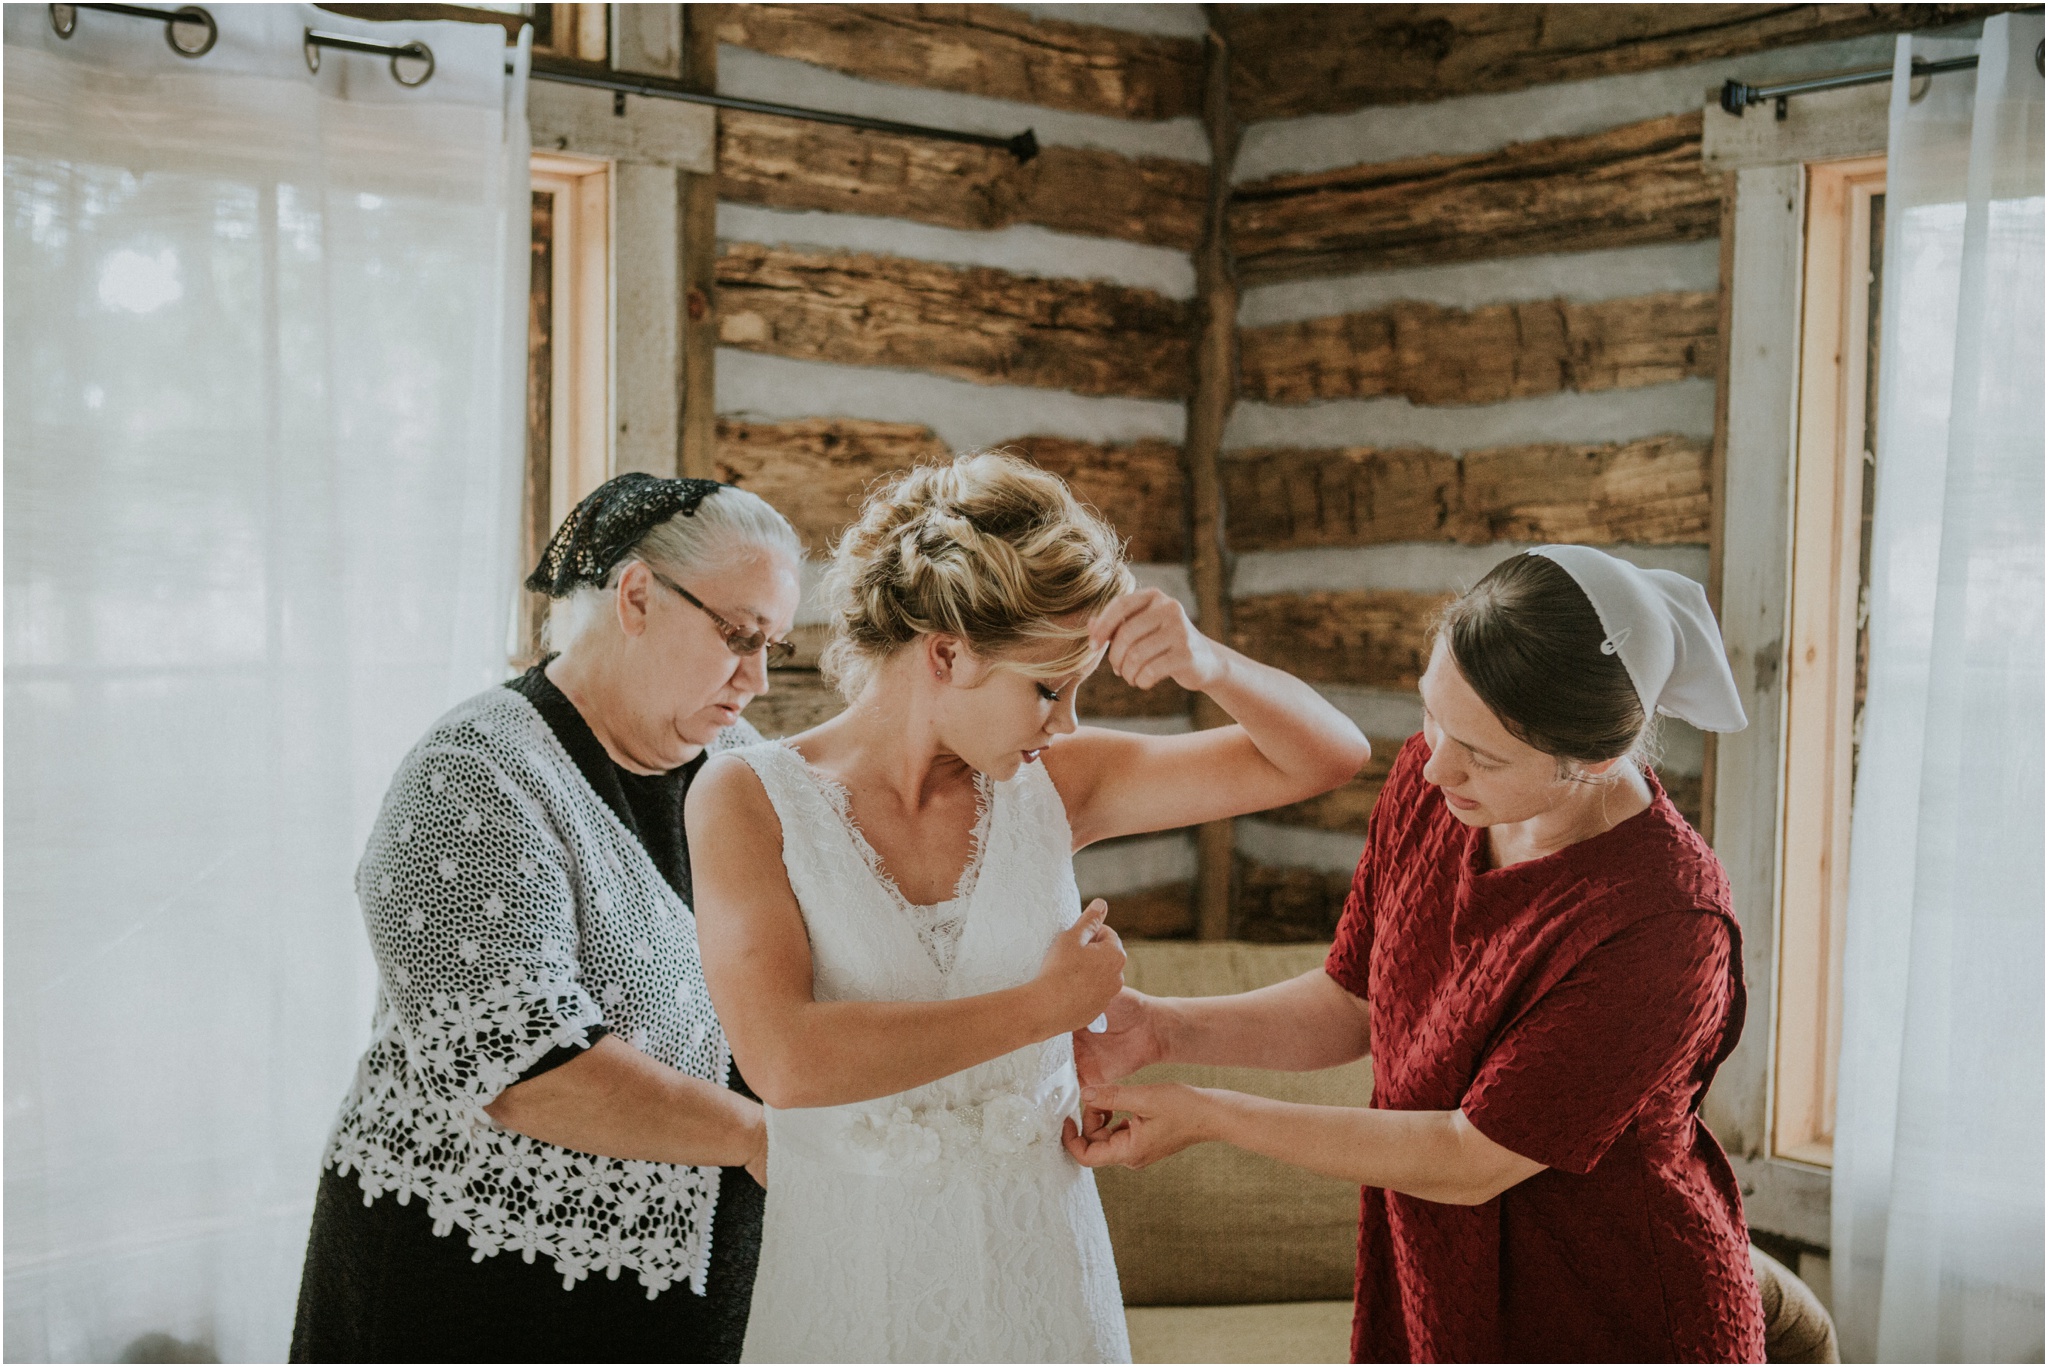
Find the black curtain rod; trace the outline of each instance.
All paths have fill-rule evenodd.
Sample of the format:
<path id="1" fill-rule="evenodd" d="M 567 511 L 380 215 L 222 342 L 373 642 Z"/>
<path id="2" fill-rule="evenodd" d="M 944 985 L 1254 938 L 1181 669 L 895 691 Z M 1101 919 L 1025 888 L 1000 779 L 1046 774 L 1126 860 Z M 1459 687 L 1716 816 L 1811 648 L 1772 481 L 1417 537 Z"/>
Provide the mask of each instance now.
<path id="1" fill-rule="evenodd" d="M 1008 137 L 940 128 L 695 91 L 672 79 L 616 72 L 597 65 L 542 58 L 532 63 L 531 78 L 612 91 L 615 113 L 623 114 L 625 96 L 636 95 L 1004 150 L 1021 163 L 1030 162 L 1040 151 L 1032 129 Z M 217 24 L 205 9 L 189 5 L 173 10 L 122 4 L 48 5 L 53 29 L 66 40 L 76 31 L 78 10 L 92 10 L 164 22 L 168 44 L 183 57 L 196 58 L 211 50 L 217 36 Z M 307 28 L 303 42 L 308 68 L 318 71 L 320 49 L 336 49 L 389 57 L 393 78 L 406 87 L 424 84 L 435 72 L 432 50 L 423 42 L 394 43 Z M 180 43 L 180 25 L 196 25 L 203 31 L 190 47 Z M 400 68 L 400 59 L 424 63 L 424 72 L 409 80 Z"/>
<path id="2" fill-rule="evenodd" d="M 623 112 L 623 98 L 630 94 L 863 129 L 988 147 L 1008 151 L 1019 163 L 1031 161 L 1039 151 L 1033 129 L 1009 137 L 953 130 L 695 91 L 676 81 L 536 58 L 530 71 L 531 78 L 613 91 L 616 112 Z"/>
<path id="3" fill-rule="evenodd" d="M 1768 86 L 1752 86 L 1733 79 L 1725 81 L 1719 101 L 1723 110 L 1740 118 L 1747 107 L 1775 99 L 1777 120 L 1787 119 L 1789 97 L 1814 92 L 1884 82 L 1894 78 L 1894 67 L 1887 65 L 1850 71 Z M 1974 54 L 1936 61 L 1913 60 L 1911 77 L 1916 78 L 1977 67 L 1980 58 Z"/>

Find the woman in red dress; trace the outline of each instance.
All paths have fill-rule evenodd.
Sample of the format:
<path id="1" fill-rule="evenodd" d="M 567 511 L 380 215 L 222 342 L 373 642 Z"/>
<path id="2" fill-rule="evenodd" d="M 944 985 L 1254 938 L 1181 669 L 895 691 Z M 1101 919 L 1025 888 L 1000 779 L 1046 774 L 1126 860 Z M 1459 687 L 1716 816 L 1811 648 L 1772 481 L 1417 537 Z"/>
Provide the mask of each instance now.
<path id="1" fill-rule="evenodd" d="M 1718 731 L 1744 724 L 1715 624 L 1699 587 L 1670 572 L 1641 570 L 1586 547 L 1546 547 L 1505 562 L 1447 610 L 1421 687 L 1424 729 L 1404 746 L 1370 818 L 1368 840 L 1325 968 L 1257 992 L 1209 999 L 1153 999 L 1126 989 L 1111 1010 L 1106 1033 L 1077 1035 L 1090 1123 L 1067 1140 L 1080 1162 L 1142 1166 L 1197 1142 L 1220 1141 L 1363 1185 L 1352 1355 L 1355 1361 L 1762 1361 L 1763 1324 L 1736 1178 L 1696 1108 L 1744 1023 L 1740 941 L 1722 868 L 1641 761 L 1650 720 L 1660 711 Z M 1155 1060 L 1311 1070 L 1369 1055 L 1375 1070 L 1370 1109 L 1307 1106 L 1194 1087 L 1106 1085 Z"/>

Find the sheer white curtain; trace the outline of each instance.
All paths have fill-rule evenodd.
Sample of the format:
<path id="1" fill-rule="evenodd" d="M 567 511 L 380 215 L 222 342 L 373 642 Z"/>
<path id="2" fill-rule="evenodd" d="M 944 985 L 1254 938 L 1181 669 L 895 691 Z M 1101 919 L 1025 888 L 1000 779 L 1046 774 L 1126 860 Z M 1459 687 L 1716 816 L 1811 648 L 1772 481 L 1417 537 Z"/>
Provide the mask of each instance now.
<path id="1" fill-rule="evenodd" d="M 364 25 L 300 5 L 216 5 L 219 45 L 197 61 L 172 54 L 159 23 L 81 10 L 75 37 L 58 39 L 42 4 L 5 7 L 5 1357 L 110 1360 L 201 1349 L 233 1361 L 284 1355 L 322 1140 L 366 1036 L 374 979 L 349 879 L 391 767 L 445 705 L 503 678 L 516 564 L 528 208 L 523 58 L 492 25 Z M 403 90 L 378 58 L 328 52 L 316 77 L 300 51 L 306 26 L 429 41 L 439 68 L 421 89 Z"/>
<path id="2" fill-rule="evenodd" d="M 1889 142 L 1868 704 L 1855 805 L 1833 1202 L 1833 1305 L 1849 1361 L 2040 1361 L 2043 1354 L 2043 100 L 2036 59 L 2042 17 L 2009 13 L 1985 21 L 1982 43 L 1899 39 Z M 1934 77 L 1917 101 L 1910 95 L 1909 62 L 1981 50 L 1977 72 Z"/>

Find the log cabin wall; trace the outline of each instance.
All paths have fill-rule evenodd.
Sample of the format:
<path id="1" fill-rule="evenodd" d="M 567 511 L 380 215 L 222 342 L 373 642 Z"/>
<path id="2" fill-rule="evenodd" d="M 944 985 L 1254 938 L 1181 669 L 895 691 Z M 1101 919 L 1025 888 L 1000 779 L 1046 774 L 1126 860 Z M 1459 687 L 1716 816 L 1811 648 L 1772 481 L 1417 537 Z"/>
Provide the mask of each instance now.
<path id="1" fill-rule="evenodd" d="M 1364 823 L 1393 756 L 1421 724 L 1415 688 L 1438 606 L 1507 555 L 1547 540 L 1590 544 L 1709 583 L 1721 309 L 1722 181 L 1700 165 L 1701 111 L 1723 79 L 1761 80 L 1889 63 L 1895 30 L 1967 18 L 1982 6 L 1338 6 L 1223 6 L 1218 25 L 1232 46 L 1232 104 L 1246 125 L 1232 173 L 1231 238 L 1240 283 L 1241 386 L 1222 452 L 1234 643 L 1311 680 L 1374 737 L 1373 765 L 1339 792 L 1237 824 L 1238 882 L 1232 933 L 1257 940 L 1327 937 L 1363 844 Z M 1681 810 L 1699 823 L 1706 749 L 1701 733 L 1667 720 L 1659 772 Z"/>
<path id="2" fill-rule="evenodd" d="M 1194 5 L 763 5 L 689 6 L 693 20 L 715 24 L 717 90 L 729 94 L 1007 136 L 1032 127 L 1044 150 L 1021 166 L 1003 152 L 728 111 L 719 114 L 716 288 L 716 428 L 711 473 L 758 491 L 790 515 L 819 562 L 871 483 L 886 473 L 967 450 L 1006 445 L 1064 476 L 1126 536 L 1140 577 L 1190 602 L 1181 450 L 1192 361 L 1193 259 L 1207 202 L 1207 145 L 1199 118 L 1203 13 Z M 1178 935 L 1190 932 L 1194 839 L 1174 832 L 1092 847 L 1076 860 L 1082 893 L 1112 898 L 1114 922 L 1127 933 Z M 748 712 L 766 734 L 788 734 L 828 717 L 841 705 L 813 668 L 823 626 L 813 571 L 801 623 L 809 649 Z M 1170 686 L 1142 694 L 1099 677 L 1079 697 L 1084 721 L 1158 732 L 1189 726 L 1188 699 Z"/>

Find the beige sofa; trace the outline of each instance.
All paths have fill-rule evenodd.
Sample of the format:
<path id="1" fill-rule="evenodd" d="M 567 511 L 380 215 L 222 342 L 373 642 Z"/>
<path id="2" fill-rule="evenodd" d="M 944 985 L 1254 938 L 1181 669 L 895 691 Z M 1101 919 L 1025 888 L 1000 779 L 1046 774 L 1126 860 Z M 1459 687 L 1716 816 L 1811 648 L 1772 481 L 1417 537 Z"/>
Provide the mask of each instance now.
<path id="1" fill-rule="evenodd" d="M 1345 1362 L 1348 1354 L 1358 1189 L 1217 1144 L 1193 1148 L 1141 1172 L 1107 1168 L 1098 1174 L 1126 1301 L 1134 1356 L 1138 1362 Z M 1131 941 L 1127 980 L 1138 990 L 1158 995 L 1203 996 L 1250 990 L 1320 966 L 1327 946 Z M 1769 1361 L 1837 1362 L 1833 1324 L 1809 1288 L 1783 1266 L 1752 1248 L 1766 1313 Z M 1240 1069 L 1163 1066 L 1139 1073 L 1137 1081 L 1182 1081 L 1309 1103 L 1364 1106 L 1371 1095 L 1371 1067 L 1363 1062 L 1312 1074 L 1279 1074 Z"/>

